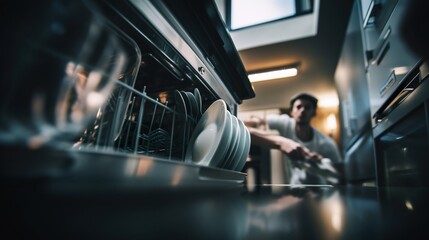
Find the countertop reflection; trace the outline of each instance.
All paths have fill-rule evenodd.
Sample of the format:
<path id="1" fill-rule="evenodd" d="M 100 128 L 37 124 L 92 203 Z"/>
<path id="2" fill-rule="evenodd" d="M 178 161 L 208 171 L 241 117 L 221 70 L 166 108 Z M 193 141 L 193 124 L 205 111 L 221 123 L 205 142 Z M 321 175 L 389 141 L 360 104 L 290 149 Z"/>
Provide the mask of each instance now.
<path id="1" fill-rule="evenodd" d="M 429 212 L 426 202 L 429 198 L 429 189 L 421 188 L 388 188 L 345 186 L 323 186 L 257 185 L 249 186 L 197 188 L 128 188 L 122 186 L 107 188 L 99 188 L 103 183 L 93 184 L 92 188 L 81 188 L 68 185 L 46 186 L 43 180 L 29 182 L 2 182 L 2 221 L 7 223 L 3 233 L 17 238 L 38 239 L 80 239 L 84 238 L 111 239 L 397 239 L 410 238 L 412 234 L 428 235 L 429 230 L 426 226 L 426 220 Z"/>

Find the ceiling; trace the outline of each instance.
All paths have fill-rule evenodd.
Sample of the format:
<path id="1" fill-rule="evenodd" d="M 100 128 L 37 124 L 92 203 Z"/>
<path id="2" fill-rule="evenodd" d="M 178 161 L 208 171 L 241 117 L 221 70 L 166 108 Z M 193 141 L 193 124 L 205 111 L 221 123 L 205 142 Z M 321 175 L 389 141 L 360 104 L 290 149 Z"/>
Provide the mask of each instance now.
<path id="1" fill-rule="evenodd" d="M 290 97 L 301 91 L 305 91 L 313 94 L 318 97 L 322 106 L 338 106 L 338 99 L 334 82 L 334 74 L 341 50 L 352 5 L 353 0 L 320 0 L 320 7 L 318 27 L 318 32 L 316 36 L 283 42 L 239 51 L 239 54 L 247 71 L 252 71 L 292 64 L 299 63 L 299 74 L 295 77 L 252 83 L 257 97 L 252 99 L 246 100 L 239 106 L 239 111 L 257 110 L 287 107 Z"/>

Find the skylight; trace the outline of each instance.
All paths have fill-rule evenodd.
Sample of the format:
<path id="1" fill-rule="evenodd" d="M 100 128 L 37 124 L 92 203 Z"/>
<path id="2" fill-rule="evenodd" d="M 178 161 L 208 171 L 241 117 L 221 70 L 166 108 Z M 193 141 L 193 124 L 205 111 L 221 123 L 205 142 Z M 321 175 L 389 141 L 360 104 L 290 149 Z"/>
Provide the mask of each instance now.
<path id="1" fill-rule="evenodd" d="M 237 50 L 241 50 L 304 38 L 317 35 L 317 31 L 320 0 L 215 0 L 221 14 L 224 19 Z M 262 12 L 268 12 L 270 18 L 262 16 Z M 256 7 L 251 5 L 254 3 L 262 4 Z M 236 17 L 243 20 L 231 20 Z M 295 6 L 295 10 L 287 9 Z M 279 11 L 282 7 L 283 10 Z"/>
<path id="2" fill-rule="evenodd" d="M 227 8 L 228 24 L 230 30 L 236 30 L 261 24 L 292 17 L 308 13 L 311 13 L 313 8 L 312 3 L 313 0 L 228 0 Z"/>

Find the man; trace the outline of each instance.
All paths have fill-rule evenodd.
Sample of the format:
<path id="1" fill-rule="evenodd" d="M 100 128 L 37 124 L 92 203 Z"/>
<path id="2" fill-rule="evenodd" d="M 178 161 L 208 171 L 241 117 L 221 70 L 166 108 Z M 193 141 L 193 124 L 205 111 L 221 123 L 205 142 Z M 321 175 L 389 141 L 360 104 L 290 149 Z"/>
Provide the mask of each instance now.
<path id="1" fill-rule="evenodd" d="M 252 144 L 259 145 L 274 149 L 278 149 L 284 153 L 289 167 L 287 170 L 290 176 L 289 182 L 293 184 L 306 183 L 324 183 L 331 182 L 324 178 L 324 173 L 337 172 L 332 167 L 332 163 L 341 163 L 341 157 L 337 145 L 333 140 L 316 129 L 312 127 L 311 122 L 316 113 L 318 99 L 307 93 L 301 93 L 294 96 L 290 102 L 290 116 L 286 114 L 280 115 L 269 115 L 266 120 L 252 117 L 249 121 L 244 121 L 248 128 L 252 137 Z M 269 128 L 278 131 L 280 135 L 274 135 L 256 128 L 263 124 L 268 124 Z M 320 171 L 322 168 L 328 168 L 327 171 Z"/>

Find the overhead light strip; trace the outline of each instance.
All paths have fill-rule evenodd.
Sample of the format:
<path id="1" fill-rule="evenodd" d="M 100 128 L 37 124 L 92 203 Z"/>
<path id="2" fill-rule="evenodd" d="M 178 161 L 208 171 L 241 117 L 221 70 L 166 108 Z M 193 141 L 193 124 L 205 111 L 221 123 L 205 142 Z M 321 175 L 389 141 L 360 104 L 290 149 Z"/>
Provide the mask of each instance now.
<path id="1" fill-rule="evenodd" d="M 297 68 L 285 68 L 287 69 L 282 69 L 264 72 L 249 74 L 248 77 L 251 82 L 265 81 L 268 80 L 283 78 L 297 76 L 298 72 Z"/>

